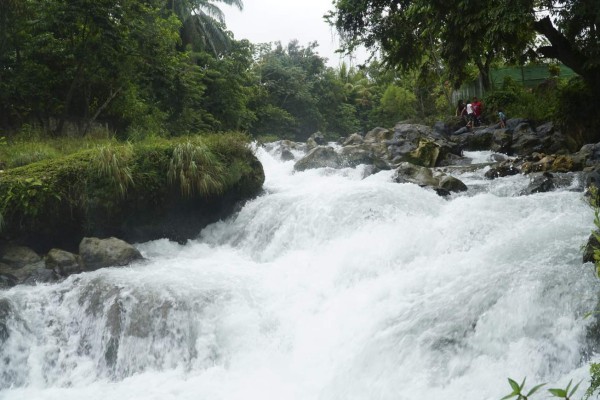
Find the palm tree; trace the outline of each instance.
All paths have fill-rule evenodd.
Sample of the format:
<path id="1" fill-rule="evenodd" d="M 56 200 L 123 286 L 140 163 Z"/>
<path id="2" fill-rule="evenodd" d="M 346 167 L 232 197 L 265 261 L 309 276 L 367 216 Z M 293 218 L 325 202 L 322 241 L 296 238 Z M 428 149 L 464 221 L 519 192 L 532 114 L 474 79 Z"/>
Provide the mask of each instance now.
<path id="1" fill-rule="evenodd" d="M 193 49 L 208 49 L 217 55 L 229 47 L 231 39 L 226 30 L 224 14 L 220 8 L 213 3 L 218 2 L 231 6 L 235 6 L 242 11 L 243 5 L 242 0 L 168 0 L 168 6 L 171 11 L 176 14 L 183 24 L 181 31 L 181 37 L 183 46 L 191 45 Z"/>

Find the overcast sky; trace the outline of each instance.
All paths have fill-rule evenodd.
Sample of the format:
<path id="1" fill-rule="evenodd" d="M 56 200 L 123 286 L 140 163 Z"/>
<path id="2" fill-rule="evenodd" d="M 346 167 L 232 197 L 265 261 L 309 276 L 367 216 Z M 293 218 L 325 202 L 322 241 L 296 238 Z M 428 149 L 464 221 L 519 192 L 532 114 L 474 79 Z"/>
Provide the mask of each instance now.
<path id="1" fill-rule="evenodd" d="M 290 40 L 297 39 L 300 45 L 305 46 L 310 42 L 316 41 L 320 44 L 316 51 L 323 57 L 328 58 L 328 65 L 335 67 L 340 64 L 340 55 L 333 52 L 338 48 L 338 37 L 334 30 L 324 21 L 323 15 L 333 8 L 331 0 L 244 0 L 244 9 L 240 12 L 237 8 L 228 6 L 222 3 L 216 4 L 225 12 L 227 28 L 234 33 L 236 39 L 247 39 L 254 43 L 259 43 L 281 41 L 285 46 Z M 365 55 L 357 55 L 358 61 L 364 61 Z"/>

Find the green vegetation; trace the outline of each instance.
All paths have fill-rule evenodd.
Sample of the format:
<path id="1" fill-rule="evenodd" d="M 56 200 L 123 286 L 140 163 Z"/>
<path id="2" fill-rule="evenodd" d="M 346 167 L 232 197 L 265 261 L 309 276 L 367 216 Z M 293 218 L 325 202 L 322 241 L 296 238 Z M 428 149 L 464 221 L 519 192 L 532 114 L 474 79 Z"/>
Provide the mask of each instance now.
<path id="1" fill-rule="evenodd" d="M 150 140 L 131 144 L 123 144 L 115 141 L 93 148 L 79 150 L 69 155 L 50 158 L 24 166 L 5 170 L 0 181 L 0 213 L 4 218 L 3 236 L 25 242 L 35 242 L 38 246 L 59 241 L 79 240 L 82 236 L 95 234 L 127 236 L 130 230 L 145 225 L 159 225 L 179 207 L 197 207 L 201 210 L 227 193 L 233 201 L 258 193 L 264 179 L 262 168 L 248 147 L 249 137 L 232 133 L 201 137 Z M 66 243 L 68 248 L 74 243 Z M 188 183 L 182 182 L 184 176 Z"/>
<path id="2" fill-rule="evenodd" d="M 501 400 L 515 399 L 516 400 L 528 400 L 546 384 L 539 384 L 526 391 L 525 388 L 525 378 L 520 385 L 511 378 L 508 378 L 508 382 L 512 390 L 512 392 L 502 398 Z M 586 400 L 596 393 L 600 388 L 600 364 L 592 363 L 590 367 L 591 380 L 590 385 L 582 398 Z M 552 388 L 547 390 L 553 397 L 568 400 L 574 400 L 574 396 L 582 382 L 577 383 L 575 386 L 572 386 L 572 379 L 565 388 Z"/>

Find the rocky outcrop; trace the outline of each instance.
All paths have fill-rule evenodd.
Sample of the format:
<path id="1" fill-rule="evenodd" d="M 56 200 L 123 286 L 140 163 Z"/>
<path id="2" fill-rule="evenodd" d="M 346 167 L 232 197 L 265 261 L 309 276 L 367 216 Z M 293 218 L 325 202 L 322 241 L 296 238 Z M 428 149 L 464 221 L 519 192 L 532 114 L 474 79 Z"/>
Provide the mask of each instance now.
<path id="1" fill-rule="evenodd" d="M 195 236 L 206 226 L 232 214 L 240 203 L 260 194 L 264 180 L 264 170 L 242 135 L 224 134 L 190 139 L 186 141 L 176 140 L 144 145 L 115 145 L 110 148 L 83 150 L 65 157 L 49 159 L 4 171 L 0 180 L 0 201 L 3 205 L 2 214 L 4 221 L 0 239 L 25 245 L 42 254 L 55 247 L 75 252 L 82 237 L 90 236 L 105 237 L 115 236 L 131 242 L 141 242 L 161 238 L 184 242 Z M 103 168 L 100 151 L 104 151 L 117 162 L 114 168 Z"/>
<path id="2" fill-rule="evenodd" d="M 91 238 L 84 238 L 79 245 L 79 256 L 81 260 L 82 269 L 85 271 L 93 271 L 102 268 L 113 266 L 124 266 L 143 258 L 140 252 L 133 246 L 117 238 L 112 237 L 107 239 Z"/>
<path id="3" fill-rule="evenodd" d="M 11 264 L 0 263 L 0 289 L 5 289 L 20 284 L 33 284 L 54 282 L 65 277 L 87 271 L 92 271 L 107 267 L 128 265 L 143 258 L 139 251 L 133 246 L 122 240 L 113 237 L 108 239 L 90 238 L 84 238 L 81 242 L 79 255 L 55 248 L 50 250 L 43 259 L 31 249 L 6 243 L 1 246 L 7 254 L 11 254 Z M 21 257 L 14 257 L 19 253 Z"/>

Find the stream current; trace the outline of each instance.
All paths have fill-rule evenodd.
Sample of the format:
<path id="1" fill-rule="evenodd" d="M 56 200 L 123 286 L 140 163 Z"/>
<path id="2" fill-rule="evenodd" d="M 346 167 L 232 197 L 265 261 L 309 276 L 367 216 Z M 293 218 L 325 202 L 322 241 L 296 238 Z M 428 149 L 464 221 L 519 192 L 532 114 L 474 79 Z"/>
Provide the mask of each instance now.
<path id="1" fill-rule="evenodd" d="M 520 197 L 530 178 L 520 175 L 493 180 L 483 179 L 484 168 L 455 175 L 469 186 L 470 191 L 445 198 L 415 185 L 393 183 L 391 170 L 365 177 L 366 167 L 293 171 L 293 161 L 281 162 L 275 148 L 256 150 L 266 172 L 265 193 L 244 205 L 231 219 L 211 225 L 183 246 L 163 239 L 136 245 L 147 259 L 125 268 L 110 268 L 72 276 L 56 285 L 20 286 L 0 292 L 0 399 L 7 400 L 126 400 L 272 400 L 473 400 L 498 399 L 510 392 L 506 377 L 557 387 L 571 380 L 589 380 L 588 363 L 596 360 L 597 337 L 590 333 L 595 320 L 583 316 L 597 307 L 598 282 L 590 264 L 581 264 L 582 249 L 593 227 L 593 214 L 580 192 L 566 189 Z M 488 161 L 489 153 L 468 153 L 475 163 Z"/>

